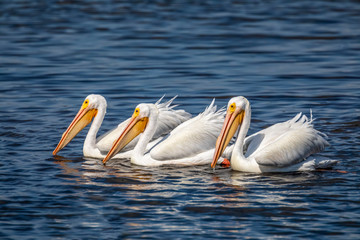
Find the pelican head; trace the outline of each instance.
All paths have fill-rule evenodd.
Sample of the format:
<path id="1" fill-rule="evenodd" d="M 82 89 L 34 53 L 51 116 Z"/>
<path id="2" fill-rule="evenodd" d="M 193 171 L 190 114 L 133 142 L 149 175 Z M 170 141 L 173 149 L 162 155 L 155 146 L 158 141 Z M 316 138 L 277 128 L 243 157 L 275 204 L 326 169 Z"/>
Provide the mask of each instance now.
<path id="1" fill-rule="evenodd" d="M 211 165 L 213 169 L 216 165 L 217 161 L 222 154 L 232 138 L 243 122 L 245 115 L 245 111 L 250 105 L 249 101 L 244 97 L 240 96 L 238 97 L 234 97 L 228 102 L 226 115 L 222 129 L 220 134 L 218 138 L 217 138 L 213 161 Z"/>
<path id="2" fill-rule="evenodd" d="M 106 109 L 107 104 L 104 97 L 100 95 L 90 94 L 92 95 L 87 96 L 84 101 L 80 109 L 71 123 L 63 134 L 57 146 L 53 152 L 53 155 L 55 155 L 69 143 L 77 134 L 91 122 L 98 112 L 99 108 L 103 108 Z"/>
<path id="3" fill-rule="evenodd" d="M 135 109 L 129 123 L 121 134 L 119 138 L 115 141 L 112 147 L 105 158 L 104 157 L 103 162 L 104 164 L 117 153 L 122 150 L 125 146 L 146 129 L 148 123 L 149 117 L 153 111 L 158 111 L 154 104 L 139 104 Z"/>

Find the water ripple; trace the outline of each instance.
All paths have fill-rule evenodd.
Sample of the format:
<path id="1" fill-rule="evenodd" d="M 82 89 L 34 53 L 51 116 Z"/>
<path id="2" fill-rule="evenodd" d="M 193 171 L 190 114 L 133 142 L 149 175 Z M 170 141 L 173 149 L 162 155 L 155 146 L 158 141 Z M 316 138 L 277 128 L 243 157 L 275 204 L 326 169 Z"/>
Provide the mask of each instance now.
<path id="1" fill-rule="evenodd" d="M 360 4 L 356 1 L 252 1 L 169 1 L 135 2 L 90 0 L 85 2 L 75 1 L 7 1 L 0 3 L 0 77 L 1 81 L 0 96 L 0 151 L 2 158 L 0 165 L 0 239 L 41 239 L 58 238 L 62 239 L 173 238 L 213 238 L 253 238 L 360 239 L 360 181 L 359 146 L 360 86 L 358 80 L 360 75 L 359 40 Z M 252 104 L 253 116 L 250 133 L 280 121 L 285 121 L 299 112 L 309 113 L 312 108 L 315 127 L 328 135 L 331 146 L 322 155 L 341 161 L 333 170 L 318 172 L 278 174 L 255 174 L 235 172 L 225 168 L 219 168 L 214 172 L 208 166 L 181 168 L 167 167 L 151 168 L 131 165 L 129 160 L 113 161 L 105 167 L 100 160 L 82 158 L 82 146 L 86 131 L 82 132 L 57 157 L 50 156 L 61 135 L 76 113 L 85 96 L 91 93 L 103 94 L 108 100 L 108 110 L 100 134 L 113 127 L 130 116 L 138 102 L 154 102 L 166 93 L 166 98 L 178 95 L 175 104 L 195 115 L 204 110 L 215 96 L 218 106 L 225 106 L 229 98 L 238 95 L 245 95 Z"/>

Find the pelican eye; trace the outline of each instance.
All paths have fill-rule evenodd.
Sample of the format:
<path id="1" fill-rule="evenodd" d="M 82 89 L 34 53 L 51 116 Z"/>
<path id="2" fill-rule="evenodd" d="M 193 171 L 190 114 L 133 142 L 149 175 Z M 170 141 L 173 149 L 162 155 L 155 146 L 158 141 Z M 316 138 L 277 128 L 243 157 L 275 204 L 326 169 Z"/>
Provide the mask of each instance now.
<path id="1" fill-rule="evenodd" d="M 139 115 L 140 111 L 139 107 L 138 109 L 137 107 L 134 112 L 133 117 L 137 117 Z"/>
<path id="2" fill-rule="evenodd" d="M 82 107 L 82 109 L 86 109 L 84 108 L 88 107 L 89 103 L 89 101 L 90 100 L 86 99 L 83 104 Z"/>
<path id="3" fill-rule="evenodd" d="M 234 112 L 236 108 L 236 104 L 234 103 L 232 103 L 229 107 L 229 111 L 232 112 Z"/>

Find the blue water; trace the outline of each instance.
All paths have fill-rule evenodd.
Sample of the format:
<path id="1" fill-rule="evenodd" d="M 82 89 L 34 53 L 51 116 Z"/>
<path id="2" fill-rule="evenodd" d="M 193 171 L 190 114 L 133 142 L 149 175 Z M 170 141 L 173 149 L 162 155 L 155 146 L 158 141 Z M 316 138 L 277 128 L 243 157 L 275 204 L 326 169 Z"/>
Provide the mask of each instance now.
<path id="1" fill-rule="evenodd" d="M 142 238 L 179 239 L 209 238 L 292 239 L 360 239 L 360 27 L 360 3 L 356 1 L 163 1 L 14 1 L 0 2 L 0 239 L 127 239 Z M 108 100 L 108 110 L 100 134 L 113 127 L 130 116 L 135 106 L 141 102 L 154 102 L 165 93 L 167 98 L 178 95 L 175 104 L 195 115 L 202 111 L 215 96 L 217 105 L 224 106 L 231 96 L 245 95 L 252 104 L 252 118 L 251 133 L 278 122 L 287 120 L 299 112 L 309 113 L 311 108 L 316 119 L 315 127 L 328 135 L 331 145 L 321 155 L 339 160 L 339 164 L 330 171 L 277 174 L 256 174 L 236 172 L 225 168 L 219 168 L 214 172 L 207 166 L 182 168 L 168 167 L 154 168 L 131 165 L 128 160 L 114 162 L 104 167 L 99 160 L 83 159 L 82 145 L 87 129 L 82 132 L 55 158 L 52 153 L 62 134 L 78 110 L 84 98 L 91 93 L 102 94 Z"/>

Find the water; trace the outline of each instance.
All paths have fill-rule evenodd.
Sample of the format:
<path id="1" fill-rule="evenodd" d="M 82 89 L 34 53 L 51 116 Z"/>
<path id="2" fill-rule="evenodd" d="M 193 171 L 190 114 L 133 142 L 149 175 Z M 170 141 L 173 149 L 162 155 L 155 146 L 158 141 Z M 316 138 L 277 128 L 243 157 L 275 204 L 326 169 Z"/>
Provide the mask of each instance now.
<path id="1" fill-rule="evenodd" d="M 128 1 L 1 1 L 0 6 L 0 127 L 0 239 L 91 239 L 156 238 L 175 239 L 212 238 L 291 239 L 300 238 L 323 239 L 360 239 L 360 163 L 359 159 L 360 91 L 360 4 L 356 1 Z M 127 159 L 104 166 L 97 160 L 82 159 L 82 145 L 87 129 L 82 132 L 55 158 L 52 153 L 62 134 L 74 116 L 83 100 L 90 93 L 102 94 L 108 101 L 108 110 L 100 134 L 130 116 L 138 102 L 154 102 L 165 93 L 167 98 L 178 95 L 175 102 L 192 114 L 200 113 L 215 96 L 218 106 L 224 106 L 231 96 L 245 95 L 252 104 L 253 117 L 250 133 L 280 121 L 285 121 L 301 111 L 307 114 L 312 108 L 317 129 L 326 133 L 332 146 L 324 151 L 322 155 L 341 162 L 331 171 L 277 174 L 256 174 L 235 172 L 221 167 L 214 172 L 207 166 L 180 168 L 171 167 L 151 168 L 131 165 Z"/>

